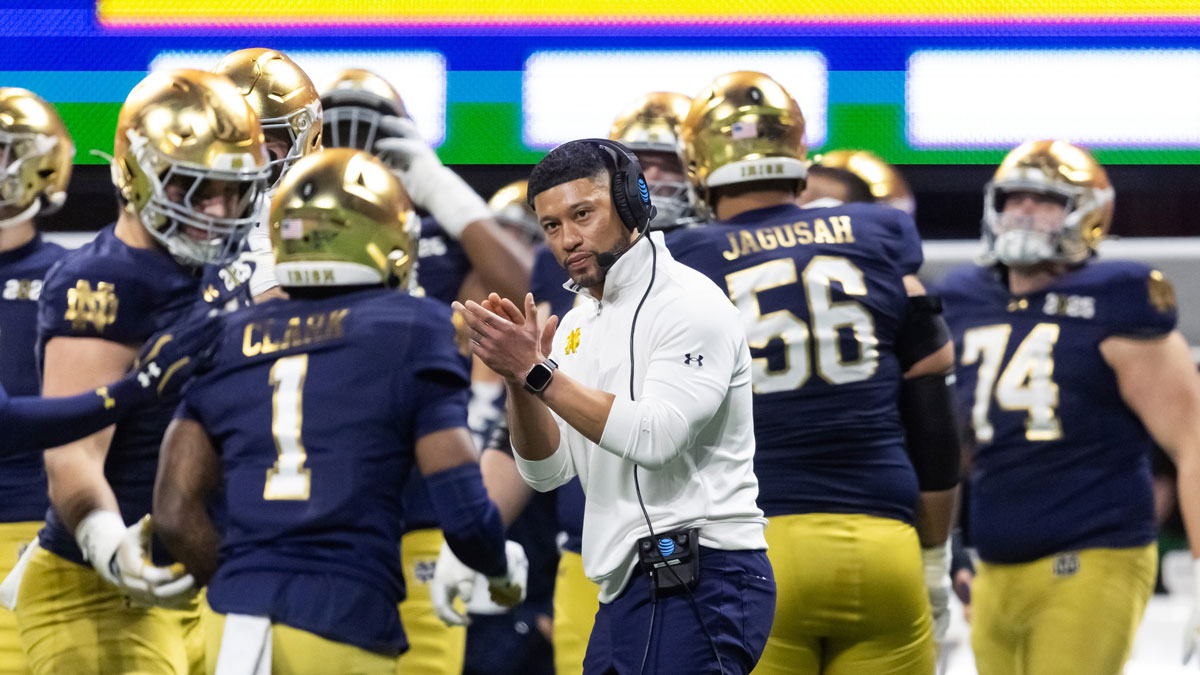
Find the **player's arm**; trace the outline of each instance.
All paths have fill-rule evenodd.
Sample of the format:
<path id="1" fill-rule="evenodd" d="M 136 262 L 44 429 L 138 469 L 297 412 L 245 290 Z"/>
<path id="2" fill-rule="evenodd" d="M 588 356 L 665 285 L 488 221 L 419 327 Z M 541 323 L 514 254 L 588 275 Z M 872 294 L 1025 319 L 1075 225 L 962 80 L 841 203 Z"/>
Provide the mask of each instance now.
<path id="1" fill-rule="evenodd" d="M 218 489 L 220 482 L 220 467 L 219 458 L 206 431 L 197 420 L 180 417 L 172 421 L 163 438 L 154 489 L 152 515 L 156 533 L 175 559 L 183 564 L 200 585 L 206 584 L 216 570 L 220 537 L 208 514 L 207 508 L 211 495 Z"/>
<path id="2" fill-rule="evenodd" d="M 0 455 L 63 445 L 103 430 L 138 408 L 155 403 L 165 396 L 174 396 L 195 370 L 207 362 L 204 353 L 211 345 L 219 326 L 219 320 L 202 319 L 156 334 L 145 344 L 133 370 L 119 380 L 85 393 L 54 398 L 30 397 L 8 398 L 0 387 L 0 451 Z"/>
<path id="3" fill-rule="evenodd" d="M 528 504 L 534 491 L 525 483 L 511 454 L 511 442 L 507 424 L 502 421 L 493 432 L 480 459 L 481 470 L 485 487 L 489 496 L 498 508 L 505 527 L 509 527 L 520 515 Z"/>
<path id="4" fill-rule="evenodd" d="M 511 299 L 519 299 L 528 290 L 533 257 L 529 248 L 504 231 L 483 199 L 460 177 L 442 164 L 434 151 L 422 140 L 410 138 L 389 138 L 376 141 L 376 147 L 397 174 L 414 203 L 427 210 L 445 231 L 460 242 L 470 262 L 485 287 Z"/>
<path id="5" fill-rule="evenodd" d="M 1162 338 L 1149 340 L 1113 336 L 1100 343 L 1100 350 L 1106 362 L 1115 372 L 1122 397 L 1146 427 L 1154 439 L 1175 462 L 1178 473 L 1178 497 L 1194 559 L 1200 559 L 1200 491 L 1193 488 L 1200 483 L 1200 384 L 1187 342 L 1178 331 L 1172 331 Z"/>
<path id="6" fill-rule="evenodd" d="M 917 530 L 924 548 L 944 545 L 948 540 L 956 508 L 961 462 L 960 430 L 953 383 L 954 349 L 948 326 L 941 314 L 940 299 L 928 296 L 925 287 L 914 274 L 903 275 L 903 283 L 910 300 L 910 310 L 897 337 L 897 353 L 904 371 L 899 403 L 908 452 L 917 474 L 921 493 L 917 510 Z"/>
<path id="7" fill-rule="evenodd" d="M 104 464 L 114 432 L 114 426 L 107 426 L 99 431 L 67 444 L 47 450 L 44 455 L 50 498 L 68 528 L 75 532 L 83 520 L 95 512 L 108 512 L 120 517 L 116 498 L 104 475 Z M 132 364 L 137 353 L 135 348 L 99 338 L 83 337 L 54 337 L 45 346 L 43 393 L 46 397 L 71 396 L 95 390 L 122 377 Z"/>
<path id="8" fill-rule="evenodd" d="M 940 299 L 924 295 L 925 288 L 914 278 L 905 277 L 905 286 L 910 296 L 910 307 L 896 339 L 897 356 L 904 372 L 898 401 L 907 450 L 917 476 L 920 493 L 916 511 L 916 527 L 920 541 L 924 574 L 933 616 L 935 641 L 941 643 L 949 626 L 950 556 L 949 536 L 957 504 L 961 451 L 953 377 L 954 351 L 949 329 L 941 313 Z"/>

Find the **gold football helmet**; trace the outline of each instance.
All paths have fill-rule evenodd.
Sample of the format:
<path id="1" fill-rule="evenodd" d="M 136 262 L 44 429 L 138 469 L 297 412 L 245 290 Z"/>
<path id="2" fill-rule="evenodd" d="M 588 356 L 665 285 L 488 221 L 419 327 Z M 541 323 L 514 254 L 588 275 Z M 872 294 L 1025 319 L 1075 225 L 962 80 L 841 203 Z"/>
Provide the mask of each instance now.
<path id="1" fill-rule="evenodd" d="M 276 262 L 276 272 L 282 287 L 347 286 L 387 284 L 392 287 L 410 288 L 410 276 L 416 261 L 420 222 L 407 195 L 398 180 L 382 162 L 364 151 L 348 148 L 329 148 L 303 158 L 287 173 L 272 200 L 270 212 L 270 236 Z"/>
<path id="2" fill-rule="evenodd" d="M 869 187 L 876 201 L 906 212 L 910 215 L 915 215 L 915 200 L 909 187 L 902 174 L 892 165 L 870 151 L 862 150 L 835 150 L 813 157 L 814 163 L 831 168 L 845 169 L 862 179 Z"/>
<path id="3" fill-rule="evenodd" d="M 652 201 L 658 212 L 651 224 L 652 229 L 675 225 L 692 214 L 693 208 L 687 180 L 670 180 L 649 169 L 649 164 L 657 153 L 659 161 L 666 160 L 673 167 L 670 171 L 683 173 L 682 160 L 678 158 L 680 128 L 691 106 L 691 99 L 683 94 L 672 92 L 655 92 L 642 97 L 617 118 L 610 131 L 609 138 L 626 146 L 642 160 Z"/>
<path id="4" fill-rule="evenodd" d="M 27 221 L 39 213 L 51 213 L 62 206 L 66 198 L 66 190 L 72 170 L 75 150 L 72 140 L 61 118 L 53 106 L 33 92 L 15 87 L 2 87 L 0 91 L 0 213 L 0 228 Z"/>
<path id="5" fill-rule="evenodd" d="M 765 74 L 751 71 L 739 71 L 720 76 L 707 88 L 694 98 L 681 130 L 682 157 L 699 202 L 711 210 L 711 190 L 716 187 L 765 180 L 790 179 L 802 182 L 806 175 L 806 145 L 804 139 L 805 120 L 797 103 L 782 86 Z"/>
<path id="6" fill-rule="evenodd" d="M 212 71 L 227 76 L 237 87 L 260 119 L 270 158 L 271 172 L 270 185 L 274 189 L 285 171 L 299 158 L 320 148 L 322 127 L 321 120 L 321 103 L 316 89 L 306 74 L 285 54 L 271 49 L 249 48 L 227 54 Z"/>
<path id="7" fill-rule="evenodd" d="M 111 174 L 128 211 L 182 264 L 197 265 L 228 260 L 239 251 L 246 233 L 255 223 L 270 172 L 259 119 L 234 84 L 223 76 L 195 70 L 178 69 L 150 74 L 131 91 L 118 116 Z"/>
<path id="8" fill-rule="evenodd" d="M 520 232 L 530 243 L 540 242 L 544 237 L 543 231 L 533 210 L 527 202 L 527 192 L 528 180 L 522 179 L 508 184 L 499 189 L 488 201 L 488 205 L 498 222 Z"/>
<path id="9" fill-rule="evenodd" d="M 420 138 L 400 96 L 388 82 L 378 75 L 363 69 L 352 68 L 343 71 L 330 83 L 321 89 L 321 98 L 324 108 L 325 143 L 331 147 L 350 147 L 373 152 L 374 144 L 378 138 L 391 137 Z"/>
<path id="10" fill-rule="evenodd" d="M 1087 151 L 1064 141 L 1026 141 L 1007 155 L 985 188 L 983 235 L 986 262 L 997 262 L 1012 266 L 1027 266 L 1042 262 L 1079 263 L 1093 255 L 1100 241 L 1109 229 L 1113 214 L 1115 194 L 1104 169 Z M 1012 192 L 1029 192 L 1051 196 L 1062 201 L 1066 215 L 1058 222 L 1040 222 L 1035 217 L 1004 213 L 1005 199 Z"/>

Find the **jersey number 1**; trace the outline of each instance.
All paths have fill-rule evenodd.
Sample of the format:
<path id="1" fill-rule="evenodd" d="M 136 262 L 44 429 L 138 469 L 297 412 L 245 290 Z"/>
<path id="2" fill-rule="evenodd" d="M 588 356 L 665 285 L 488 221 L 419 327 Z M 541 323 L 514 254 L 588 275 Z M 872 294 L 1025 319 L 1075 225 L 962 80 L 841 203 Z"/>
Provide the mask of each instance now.
<path id="1" fill-rule="evenodd" d="M 280 358 L 272 367 L 269 376 L 270 384 L 275 388 L 272 400 L 272 431 L 278 455 L 276 462 L 267 472 L 264 494 L 265 500 L 308 500 L 310 491 L 310 472 L 304 465 L 306 454 L 301 436 L 302 420 L 302 393 L 308 365 L 308 354 Z"/>
<path id="2" fill-rule="evenodd" d="M 1059 391 L 1052 377 L 1054 367 L 1053 348 L 1059 336 L 1059 324 L 1038 323 L 1016 349 L 1007 367 L 999 373 L 1012 329 L 1010 325 L 1000 324 L 973 328 L 964 332 L 961 365 L 978 364 L 972 419 L 976 440 L 982 443 L 990 443 L 994 437 L 994 429 L 989 419 L 992 395 L 1002 410 L 1027 410 L 1026 439 L 1030 441 L 1052 441 L 1062 437 L 1061 423 L 1056 414 Z"/>

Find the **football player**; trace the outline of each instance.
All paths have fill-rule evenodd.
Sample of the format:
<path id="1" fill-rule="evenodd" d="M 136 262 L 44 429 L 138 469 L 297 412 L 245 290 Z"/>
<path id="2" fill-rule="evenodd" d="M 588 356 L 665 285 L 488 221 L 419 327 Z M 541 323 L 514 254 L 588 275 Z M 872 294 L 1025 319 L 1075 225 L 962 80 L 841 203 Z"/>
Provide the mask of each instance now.
<path id="1" fill-rule="evenodd" d="M 983 264 L 957 267 L 939 284 L 956 344 L 960 408 L 969 411 L 976 445 L 971 471 L 969 531 L 982 561 L 972 591 L 972 644 L 979 673 L 1121 673 L 1154 583 L 1156 551 L 1150 459 L 1156 441 L 1178 464 L 1181 505 L 1194 557 L 1200 551 L 1200 390 L 1188 346 L 1177 328 L 1173 288 L 1160 272 L 1137 262 L 1095 260 L 1096 249 L 1112 220 L 1114 192 L 1105 171 L 1086 150 L 1062 141 L 1035 141 L 1020 145 L 1007 155 L 985 189 Z M 1200 631 L 1194 612 L 1185 642 L 1185 660 L 1196 646 Z"/>
<path id="2" fill-rule="evenodd" d="M 449 303 L 455 300 L 482 299 L 486 290 L 495 289 L 510 298 L 522 297 L 528 286 L 531 254 L 526 246 L 503 230 L 486 203 L 453 171 L 442 165 L 434 151 L 420 138 L 399 95 L 382 77 L 361 69 L 349 69 L 322 89 L 326 146 L 366 149 L 390 165 L 416 206 L 428 212 L 429 217 L 421 219 L 414 293 Z M 402 549 L 407 594 L 400 610 L 409 638 L 410 649 L 400 659 L 399 672 L 417 671 L 434 674 L 460 675 L 467 633 L 461 625 L 448 626 L 436 616 L 430 589 L 438 557 L 450 557 L 420 473 L 415 470 L 405 494 L 406 528 Z M 469 574 L 460 564 L 457 571 Z"/>
<path id="3" fill-rule="evenodd" d="M 66 253 L 62 247 L 43 241 L 35 227 L 34 217 L 51 213 L 64 204 L 75 151 L 72 140 L 56 109 L 36 94 L 21 88 L 0 88 L 0 196 L 0 386 L 13 396 L 37 396 L 40 390 L 35 354 L 37 303 L 46 271 Z M 7 575 L 15 565 L 20 548 L 29 543 L 40 529 L 47 505 L 44 468 L 38 455 L 27 453 L 0 458 L 0 576 Z M 24 660 L 13 614 L 0 611 L 0 673 L 24 673 Z"/>
<path id="4" fill-rule="evenodd" d="M 196 310 L 200 295 L 196 271 L 203 265 L 229 259 L 240 247 L 256 216 L 269 171 L 259 120 L 234 85 L 222 76 L 190 69 L 149 74 L 128 96 L 117 120 L 112 172 L 121 208 L 116 224 L 101 231 L 93 241 L 65 256 L 47 275 L 39 303 L 38 341 L 43 361 L 43 394 L 59 397 L 89 391 L 120 378 L 134 362 L 139 346 L 149 335 Z M 202 663 L 203 649 L 196 604 L 189 599 L 180 569 L 141 564 L 147 556 L 166 565 L 162 550 L 145 550 L 139 538 L 127 535 L 127 527 L 149 513 L 159 443 L 175 405 L 172 399 L 71 444 L 45 451 L 51 506 L 39 536 L 41 548 L 31 556 L 19 589 L 18 624 L 30 668 L 36 673 L 186 673 Z M 166 601 L 186 608 L 177 610 L 146 606 L 146 586 Z M 125 600 L 128 594 L 141 599 L 133 605 Z"/>
<path id="5" fill-rule="evenodd" d="M 322 107 L 316 88 L 306 74 L 287 55 L 275 50 L 259 48 L 237 50 L 225 56 L 212 71 L 230 78 L 260 119 L 271 169 L 269 180 L 268 195 L 279 185 L 284 174 L 296 160 L 321 148 L 322 122 Z M 249 250 L 244 258 L 254 266 L 248 277 L 248 291 L 256 303 L 281 296 L 272 268 L 273 259 L 265 221 L 269 204 L 264 200 L 264 215 L 247 236 Z M 225 291 L 233 291 L 239 284 L 247 281 L 245 267 L 239 264 L 224 273 Z"/>
<path id="6" fill-rule="evenodd" d="M 720 77 L 694 100 L 681 132 L 683 156 L 700 204 L 716 218 L 712 226 L 683 230 L 669 245 L 677 259 L 703 272 L 728 293 L 742 317 L 751 348 L 759 503 L 768 517 L 767 539 L 778 586 L 778 602 L 770 638 L 755 673 L 931 673 L 935 664 L 930 604 L 923 578 L 922 543 L 928 548 L 928 564 L 946 577 L 945 545 L 958 471 L 958 447 L 952 393 L 945 379 L 953 354 L 934 303 L 923 297 L 910 299 L 905 281 L 922 259 L 910 218 L 900 211 L 873 204 L 843 204 L 802 210 L 793 203 L 805 180 L 804 118 L 796 102 L 778 83 L 758 72 L 735 72 Z"/>
<path id="7" fill-rule="evenodd" d="M 498 511 L 485 494 L 466 423 L 469 362 L 457 348 L 447 305 L 405 293 L 417 243 L 408 228 L 417 219 L 402 188 L 386 166 L 365 152 L 339 147 L 304 158 L 286 176 L 272 203 L 270 229 L 277 268 L 289 298 L 239 311 L 227 323 L 212 369 L 190 389 L 164 441 L 162 466 L 156 483 L 154 517 L 163 540 L 199 581 L 208 581 L 207 600 L 217 616 L 208 626 L 209 667 L 221 673 L 395 673 L 397 655 L 407 647 L 397 607 L 404 590 L 397 550 L 405 516 L 402 495 L 412 465 L 426 477 L 429 495 L 447 541 L 460 558 L 485 573 L 497 599 L 509 605 L 521 600 L 523 565 L 506 546 Z M 225 537 L 219 537 L 207 512 L 208 501 L 219 494 L 226 513 Z"/>
<path id="8" fill-rule="evenodd" d="M 811 202 L 823 198 L 833 198 L 843 202 L 878 202 L 901 210 L 911 216 L 915 215 L 915 200 L 909 187 L 902 174 L 892 165 L 873 153 L 863 150 L 833 150 L 814 157 L 806 179 L 806 185 L 796 202 L 802 206 L 811 206 Z"/>
<path id="9" fill-rule="evenodd" d="M 686 95 L 670 92 L 655 92 L 642 97 L 617 118 L 609 132 L 609 138 L 621 143 L 633 151 L 643 169 L 657 215 L 649 227 L 668 234 L 698 222 L 683 166 L 677 150 L 679 128 L 692 102 Z M 595 615 L 599 608 L 598 587 L 584 575 L 581 552 L 584 496 L 579 480 L 575 478 L 555 491 L 562 545 L 554 596 L 554 653 L 556 672 L 562 675 L 582 673 L 582 666 Z M 569 277 L 548 248 L 542 245 L 535 254 L 531 287 L 540 311 L 562 317 L 581 297 L 563 287 Z"/>

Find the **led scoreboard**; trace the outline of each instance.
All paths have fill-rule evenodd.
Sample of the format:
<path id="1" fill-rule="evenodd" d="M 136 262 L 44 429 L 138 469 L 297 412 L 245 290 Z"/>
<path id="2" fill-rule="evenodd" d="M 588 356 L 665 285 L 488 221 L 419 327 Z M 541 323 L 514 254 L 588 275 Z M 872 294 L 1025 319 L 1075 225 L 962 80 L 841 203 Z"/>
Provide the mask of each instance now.
<path id="1" fill-rule="evenodd" d="M 869 148 L 897 164 L 995 164 L 1012 145 L 1033 137 L 1064 138 L 1094 149 L 1100 162 L 1117 164 L 1197 164 L 1200 156 L 1200 3 L 1182 0 L 1011 0 L 883 0 L 855 3 L 842 0 L 644 0 L 633 4 L 586 0 L 339 0 L 232 0 L 104 0 L 97 2 L 20 2 L 33 8 L 0 9 L 0 85 L 29 87 L 58 105 L 79 148 L 76 162 L 101 163 L 89 150 L 110 151 L 117 111 L 129 90 L 151 69 L 184 66 L 208 69 L 227 51 L 257 45 L 285 50 L 320 86 L 343 67 L 367 67 L 388 79 L 401 93 L 419 129 L 449 164 L 520 164 L 536 162 L 547 149 L 569 138 L 604 135 L 619 111 L 643 94 L 660 89 L 693 95 L 717 74 L 738 69 L 762 70 L 781 82 L 798 100 L 807 118 L 809 148 Z"/>

